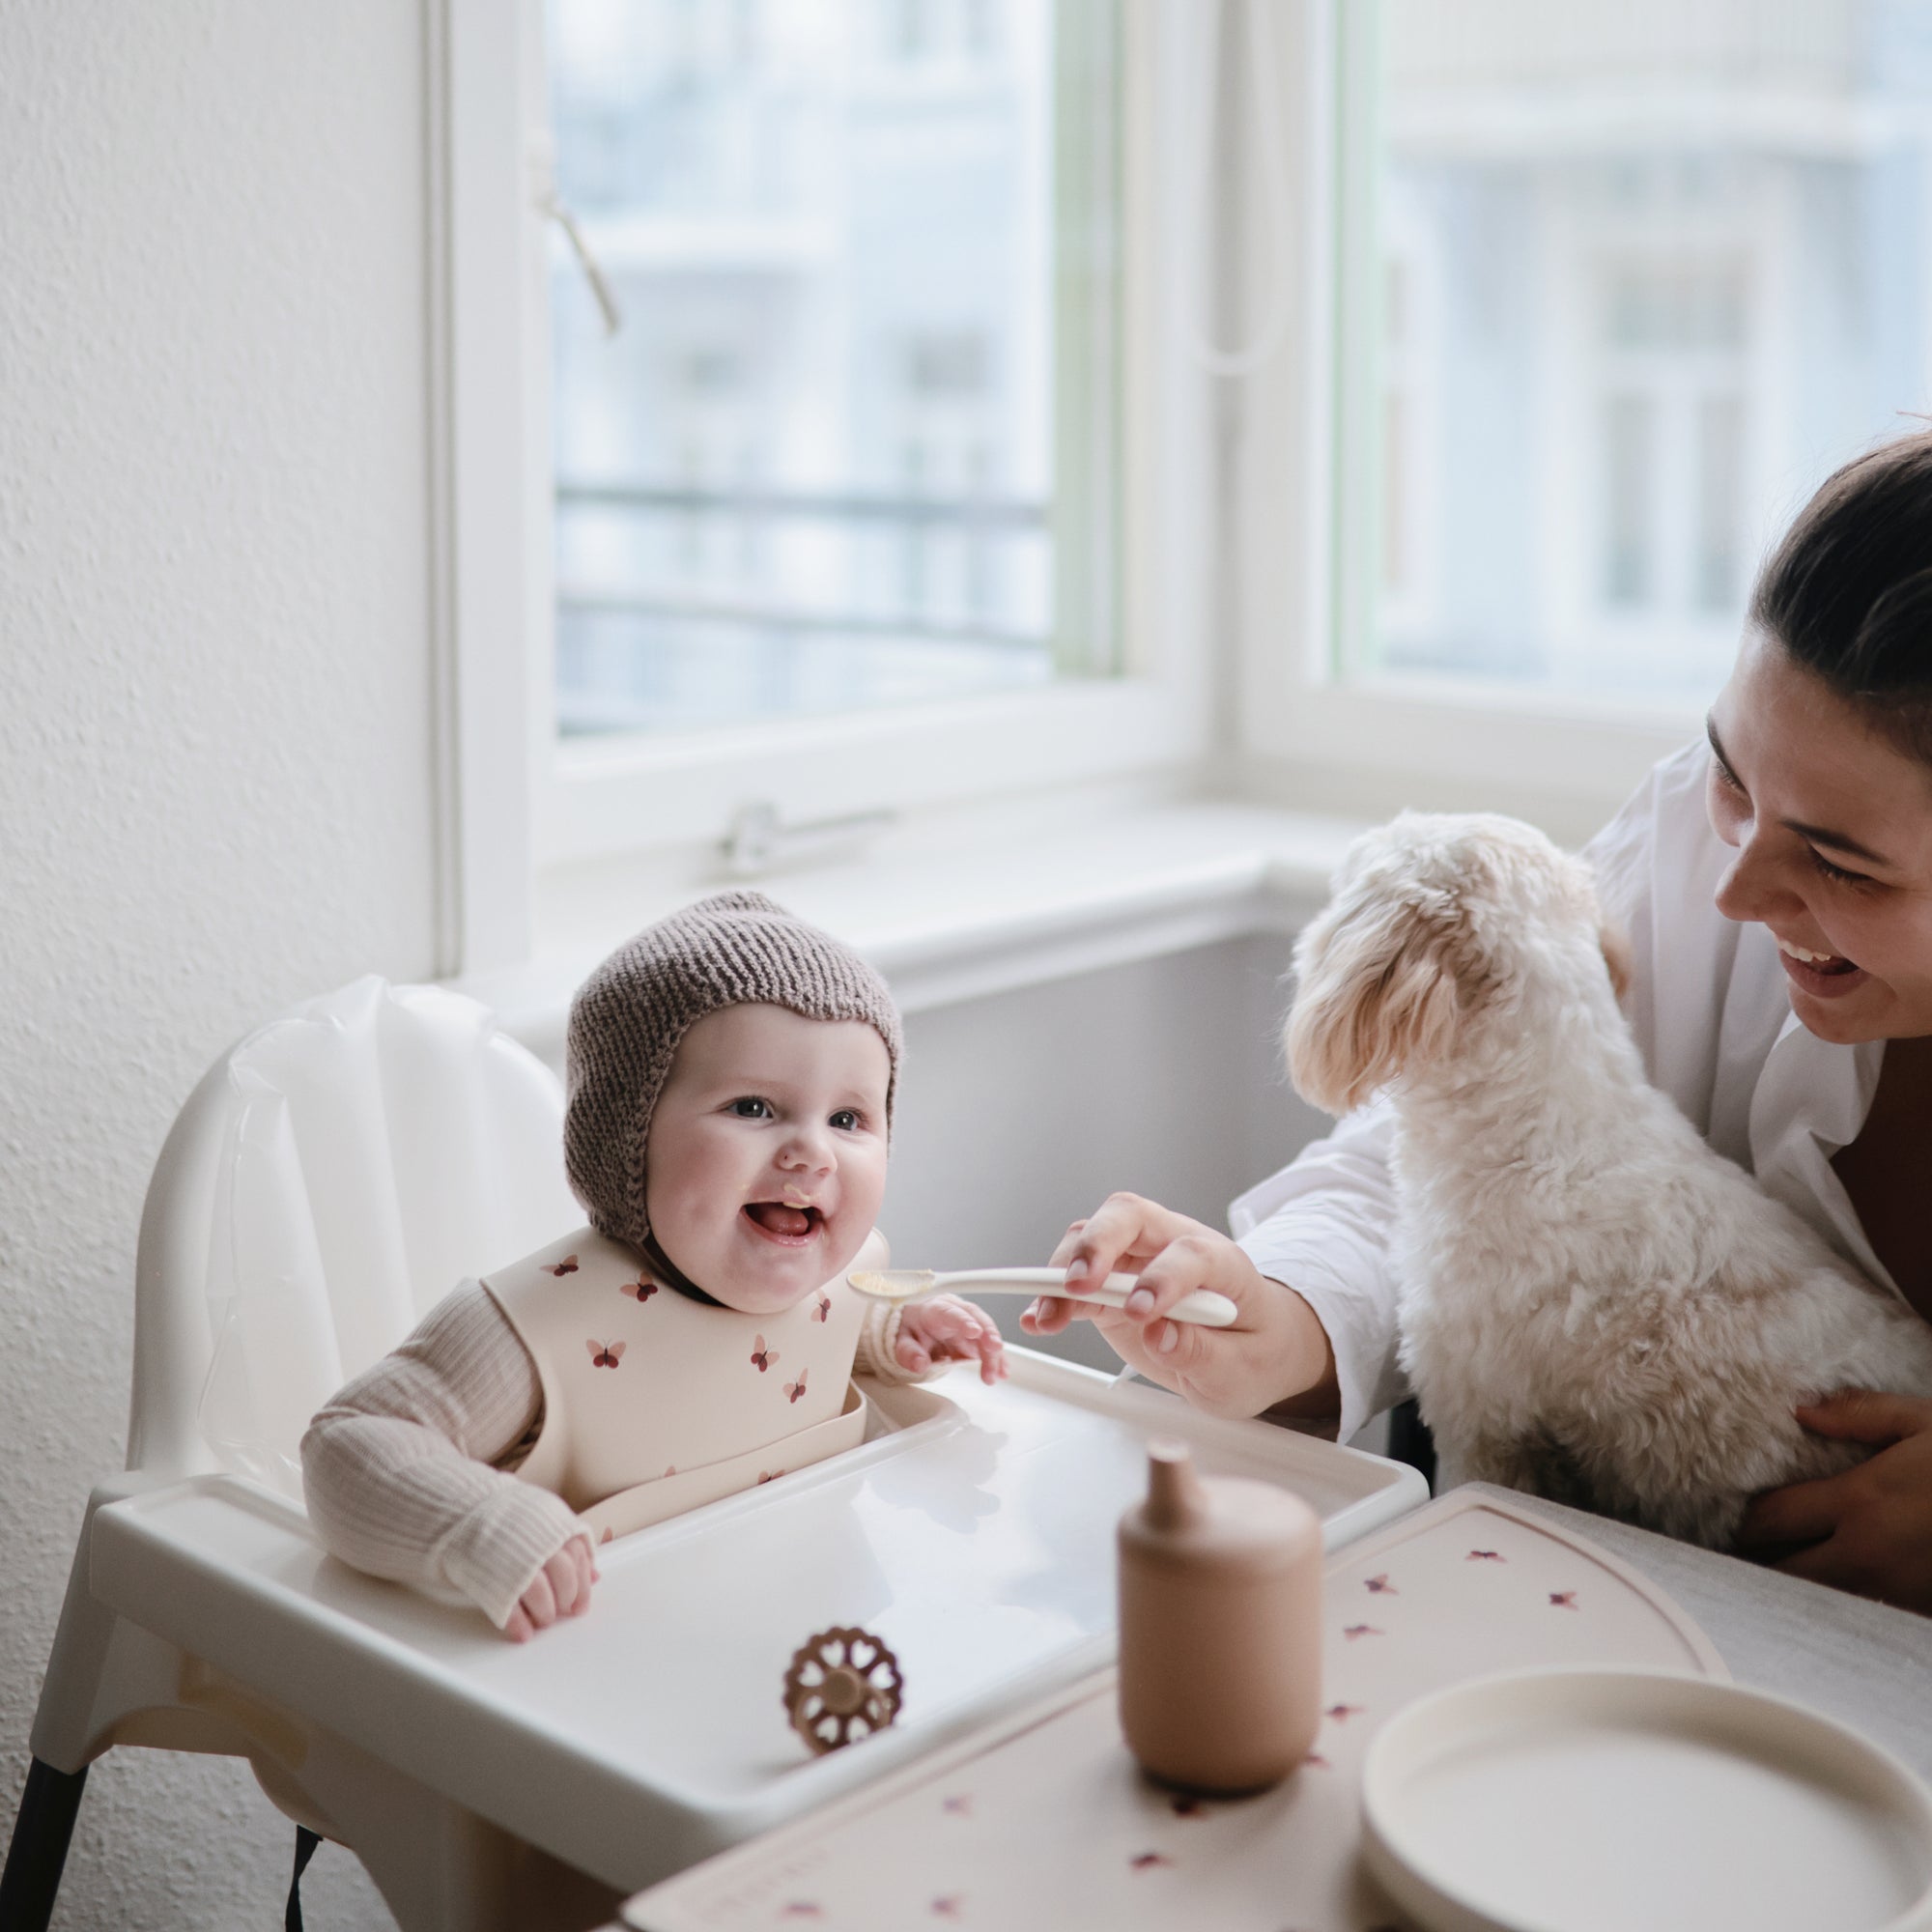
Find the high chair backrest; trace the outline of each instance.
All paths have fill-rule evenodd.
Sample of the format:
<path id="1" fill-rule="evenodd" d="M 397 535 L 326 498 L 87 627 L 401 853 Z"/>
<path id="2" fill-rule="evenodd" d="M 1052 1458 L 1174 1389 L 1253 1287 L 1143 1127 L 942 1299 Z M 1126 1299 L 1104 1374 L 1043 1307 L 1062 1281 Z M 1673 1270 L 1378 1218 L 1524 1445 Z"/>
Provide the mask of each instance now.
<path id="1" fill-rule="evenodd" d="M 129 1467 L 183 1473 L 227 1467 L 300 1497 L 298 1443 L 310 1416 L 339 1385 L 391 1349 L 457 1282 L 532 1251 L 582 1219 L 563 1179 L 560 1084 L 546 1065 L 497 1028 L 487 1008 L 438 987 L 398 986 L 368 976 L 251 1033 L 210 1070 L 178 1115 L 149 1187 L 139 1241 Z"/>

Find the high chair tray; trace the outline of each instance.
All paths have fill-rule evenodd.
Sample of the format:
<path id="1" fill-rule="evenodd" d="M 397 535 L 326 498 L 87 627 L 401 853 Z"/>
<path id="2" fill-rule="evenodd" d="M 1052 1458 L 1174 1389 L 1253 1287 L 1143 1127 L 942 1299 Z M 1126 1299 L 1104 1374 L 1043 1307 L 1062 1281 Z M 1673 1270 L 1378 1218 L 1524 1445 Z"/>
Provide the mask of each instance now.
<path id="1" fill-rule="evenodd" d="M 685 1872 L 628 1903 L 623 1920 L 639 1932 L 724 1932 L 793 1922 L 832 1928 L 899 1927 L 953 1920 L 1016 1932 L 1053 1932 L 1074 1925 L 1166 1932 L 1183 1923 L 1235 1932 L 1398 1932 L 1411 1925 L 1365 1877 L 1361 1857 L 1361 1764 L 1382 1722 L 1423 1693 L 1514 1666 L 1621 1663 L 1728 1682 L 1728 1671 L 1699 1628 L 1652 1583 L 1590 1542 L 1494 1499 L 1457 1492 L 1330 1557 L 1324 1588 L 1323 1723 L 1309 1760 L 1277 1789 L 1244 1801 L 1204 1802 L 1165 1792 L 1141 1776 L 1121 1737 L 1112 1668 L 1060 1690 L 816 1814 Z"/>
<path id="2" fill-rule="evenodd" d="M 868 1390 L 881 1414 L 863 1446 L 602 1548 L 592 1609 L 516 1646 L 475 1613 L 358 1574 L 324 1554 L 298 1505 L 239 1477 L 194 1477 L 102 1506 L 92 1522 L 90 1577 L 94 1596 L 263 1699 L 272 1717 L 328 1731 L 625 1892 L 810 1809 L 1110 1662 L 1114 1645 L 1114 1532 L 1120 1513 L 1144 1486 L 1144 1441 L 1157 1432 L 1188 1439 L 1204 1468 L 1279 1482 L 1301 1492 L 1321 1513 L 1331 1548 L 1360 1536 L 1427 1500 L 1414 1470 L 1259 1422 L 1214 1421 L 1165 1393 L 1014 1349 L 1010 1379 L 988 1389 L 958 1368 L 936 1387 Z M 789 1727 L 780 1691 L 791 1654 L 810 1634 L 834 1625 L 864 1625 L 895 1650 L 906 1681 L 899 1721 L 882 1736 L 815 1760 Z"/>

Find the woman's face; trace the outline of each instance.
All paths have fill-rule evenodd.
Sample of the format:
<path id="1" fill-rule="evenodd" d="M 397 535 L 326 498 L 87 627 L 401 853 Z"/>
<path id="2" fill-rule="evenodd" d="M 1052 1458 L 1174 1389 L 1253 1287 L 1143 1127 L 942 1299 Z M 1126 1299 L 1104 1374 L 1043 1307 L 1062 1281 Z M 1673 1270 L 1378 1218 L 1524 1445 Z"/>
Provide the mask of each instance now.
<path id="1" fill-rule="evenodd" d="M 1814 1036 L 1839 1042 L 1932 1035 L 1932 770 L 1868 725 L 1863 712 L 1793 661 L 1776 640 L 1752 635 L 1709 717 L 1714 756 L 1707 782 L 1707 810 L 1715 833 L 1737 853 L 1717 890 L 1716 906 L 1727 919 L 1767 924 L 1778 943 L 1795 1014 Z"/>

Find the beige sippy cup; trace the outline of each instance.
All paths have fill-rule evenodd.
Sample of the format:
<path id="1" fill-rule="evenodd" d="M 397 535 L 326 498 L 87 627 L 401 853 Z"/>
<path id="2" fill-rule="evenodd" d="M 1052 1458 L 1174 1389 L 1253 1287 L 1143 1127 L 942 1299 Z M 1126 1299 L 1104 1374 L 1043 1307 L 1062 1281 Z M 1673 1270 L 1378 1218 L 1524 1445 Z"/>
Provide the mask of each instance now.
<path id="1" fill-rule="evenodd" d="M 1280 1780 L 1302 1762 L 1316 1736 L 1321 1715 L 1322 1541 L 1319 1517 L 1299 1496 L 1259 1481 L 1200 1477 L 1180 1441 L 1151 1442 L 1147 1499 L 1125 1512 L 1119 1528 L 1120 1710 L 1126 1742 L 1147 1772 L 1161 1782 L 1202 1792 L 1229 1794 L 1258 1790 Z"/>

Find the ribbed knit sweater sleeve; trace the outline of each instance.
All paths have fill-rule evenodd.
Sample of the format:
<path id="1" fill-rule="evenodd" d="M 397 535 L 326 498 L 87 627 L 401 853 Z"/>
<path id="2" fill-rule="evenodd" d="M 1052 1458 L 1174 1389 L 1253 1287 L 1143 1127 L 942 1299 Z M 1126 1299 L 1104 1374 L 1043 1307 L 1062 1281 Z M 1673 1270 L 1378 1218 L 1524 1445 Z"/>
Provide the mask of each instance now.
<path id="1" fill-rule="evenodd" d="M 854 1372 L 893 1386 L 931 1380 L 946 1370 L 947 1362 L 935 1362 L 923 1373 L 906 1369 L 897 1359 L 896 1349 L 905 1304 L 882 1300 L 869 1302 L 865 1312 L 855 1353 Z M 882 1269 L 891 1265 L 890 1244 L 882 1230 L 875 1227 L 849 1264 L 850 1269 Z"/>
<path id="2" fill-rule="evenodd" d="M 895 1351 L 903 1307 L 902 1303 L 875 1301 L 867 1308 L 859 1336 L 854 1365 L 855 1372 L 895 1386 L 930 1379 L 947 1366 L 941 1362 L 922 1373 L 907 1370 L 898 1362 Z"/>
<path id="3" fill-rule="evenodd" d="M 421 1588 L 450 1588 L 476 1604 L 499 1629 L 543 1566 L 582 1527 L 562 1498 L 506 1472 L 540 1416 L 543 1393 L 533 1361 L 497 1302 L 474 1280 L 445 1297 L 396 1350 L 344 1386 L 313 1419 L 300 1447 L 309 1520 L 330 1552 L 362 1571 Z"/>

